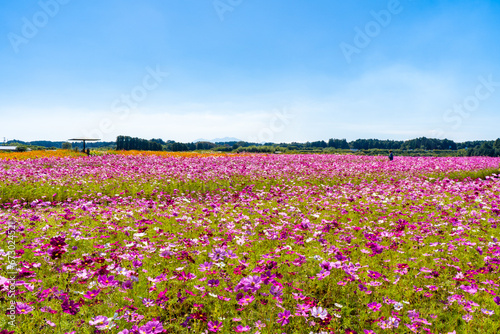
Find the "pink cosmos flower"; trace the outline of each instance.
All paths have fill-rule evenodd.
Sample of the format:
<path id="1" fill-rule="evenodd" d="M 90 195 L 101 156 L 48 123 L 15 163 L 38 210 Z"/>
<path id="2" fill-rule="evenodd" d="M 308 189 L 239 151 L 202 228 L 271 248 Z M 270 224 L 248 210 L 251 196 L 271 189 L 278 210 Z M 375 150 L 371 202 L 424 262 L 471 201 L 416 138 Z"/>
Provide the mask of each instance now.
<path id="1" fill-rule="evenodd" d="M 148 298 L 144 298 L 142 301 L 143 305 L 147 307 L 151 307 L 155 305 L 155 304 L 154 300 Z"/>
<path id="2" fill-rule="evenodd" d="M 327 310 L 322 308 L 323 307 L 313 307 L 311 311 L 311 315 L 316 318 L 319 318 L 323 320 L 328 316 L 328 314 Z"/>
<path id="3" fill-rule="evenodd" d="M 105 322 L 107 323 L 108 322 L 108 318 L 100 315 L 93 318 L 89 321 L 89 324 L 93 326 L 105 323 Z"/>
<path id="4" fill-rule="evenodd" d="M 214 321 L 209 321 L 207 325 L 208 325 L 208 330 L 212 332 L 217 332 L 223 327 L 222 322 Z"/>
<path id="5" fill-rule="evenodd" d="M 306 304 L 297 304 L 296 307 L 296 315 L 298 316 L 302 316 L 307 318 L 308 317 L 308 313 L 311 307 L 310 305 Z"/>
<path id="6" fill-rule="evenodd" d="M 327 261 L 324 261 L 320 263 L 320 267 L 325 270 L 327 271 L 331 271 L 332 267 L 333 269 L 333 264 L 331 262 Z"/>
<path id="7" fill-rule="evenodd" d="M 213 264 L 212 262 L 205 262 L 199 265 L 199 270 L 203 272 L 210 270 L 212 268 Z"/>
<path id="8" fill-rule="evenodd" d="M 466 321 L 467 322 L 471 321 L 473 318 L 474 317 L 470 314 L 467 314 L 463 316 L 462 315 L 462 319 Z"/>
<path id="9" fill-rule="evenodd" d="M 162 333 L 163 331 L 163 327 L 161 322 L 154 320 L 152 321 L 150 321 L 144 325 L 139 328 L 139 334 L 155 334 Z"/>
<path id="10" fill-rule="evenodd" d="M 244 278 L 240 281 L 236 287 L 236 291 L 242 289 L 246 292 L 250 291 L 250 292 L 254 293 L 258 291 L 260 289 L 261 285 L 260 286 L 261 281 L 261 277 L 259 276 L 249 276 Z"/>
<path id="11" fill-rule="evenodd" d="M 105 316 L 100 315 L 93 318 L 93 319 L 89 321 L 89 324 L 96 327 L 97 329 L 102 330 L 107 329 L 110 323 L 109 319 Z"/>
<path id="12" fill-rule="evenodd" d="M 251 328 L 249 326 L 245 326 L 239 325 L 233 329 L 238 333 L 241 332 L 245 332 L 250 331 Z"/>
<path id="13" fill-rule="evenodd" d="M 293 299 L 298 300 L 303 300 L 307 297 L 305 296 L 301 293 L 292 293 L 292 295 Z"/>
<path id="14" fill-rule="evenodd" d="M 464 291 L 465 291 L 473 295 L 478 292 L 477 286 L 472 285 L 472 286 L 465 285 L 461 285 L 460 288 L 461 289 Z"/>
<path id="15" fill-rule="evenodd" d="M 56 326 L 56 324 L 47 319 L 45 319 L 45 321 L 49 326 L 54 327 Z"/>
<path id="16" fill-rule="evenodd" d="M 118 281 L 114 280 L 114 276 L 109 276 L 109 277 L 105 275 L 101 275 L 99 276 L 98 277 L 98 283 L 102 286 L 104 287 L 117 285 L 118 283 Z"/>
<path id="17" fill-rule="evenodd" d="M 93 300 L 91 299 L 93 299 L 99 294 L 101 290 L 99 289 L 95 290 L 91 290 L 87 291 L 85 295 L 84 296 L 85 298 Z"/>
<path id="18" fill-rule="evenodd" d="M 57 312 L 57 311 L 52 309 L 49 307 L 43 306 L 45 307 L 40 308 L 40 311 L 43 312 L 54 314 L 58 313 Z"/>
<path id="19" fill-rule="evenodd" d="M 33 311 L 33 308 L 27 304 L 25 303 L 18 302 L 17 304 L 16 302 L 16 314 L 27 314 Z"/>
<path id="20" fill-rule="evenodd" d="M 224 260 L 225 257 L 227 257 L 227 254 L 224 249 L 220 248 L 214 248 L 212 252 L 207 255 L 214 261 L 217 262 Z"/>
<path id="21" fill-rule="evenodd" d="M 382 276 L 379 272 L 374 271 L 370 270 L 368 270 L 368 276 L 373 279 L 377 279 Z"/>
<path id="22" fill-rule="evenodd" d="M 382 304 L 376 302 L 372 302 L 366 305 L 373 311 L 374 312 L 375 312 L 379 311 L 382 305 Z"/>
<path id="23" fill-rule="evenodd" d="M 255 322 L 255 324 L 254 324 L 256 328 L 261 329 L 266 327 L 266 325 L 264 322 L 263 324 L 261 320 L 257 320 L 259 321 Z"/>
<path id="24" fill-rule="evenodd" d="M 255 298 L 254 296 L 250 296 L 246 295 L 238 300 L 238 304 L 242 306 L 245 306 L 253 302 Z"/>
<path id="25" fill-rule="evenodd" d="M 273 285 L 270 290 L 270 294 L 274 296 L 275 297 L 279 297 L 283 295 L 283 288 L 281 286 L 277 285 Z"/>
<path id="26" fill-rule="evenodd" d="M 121 287 L 126 290 L 132 289 L 133 285 L 133 284 L 132 280 L 127 280 L 122 283 Z"/>
<path id="27" fill-rule="evenodd" d="M 494 314 L 495 312 L 493 310 L 489 310 L 482 308 L 481 311 L 482 313 L 487 315 L 490 316 Z"/>
<path id="28" fill-rule="evenodd" d="M 319 279 L 317 280 L 322 280 L 330 275 L 330 271 L 323 269 L 315 276 Z"/>

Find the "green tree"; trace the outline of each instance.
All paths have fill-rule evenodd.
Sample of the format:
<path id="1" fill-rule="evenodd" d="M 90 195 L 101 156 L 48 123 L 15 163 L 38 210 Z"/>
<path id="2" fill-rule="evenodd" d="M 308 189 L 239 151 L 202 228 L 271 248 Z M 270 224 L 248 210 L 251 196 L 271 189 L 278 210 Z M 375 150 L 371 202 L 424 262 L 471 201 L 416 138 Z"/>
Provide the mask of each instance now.
<path id="1" fill-rule="evenodd" d="M 494 142 L 493 147 L 496 149 L 500 149 L 500 138 L 499 138 Z"/>
<path id="2" fill-rule="evenodd" d="M 19 152 L 26 152 L 28 150 L 27 146 L 23 145 L 20 145 L 16 147 L 16 151 Z"/>

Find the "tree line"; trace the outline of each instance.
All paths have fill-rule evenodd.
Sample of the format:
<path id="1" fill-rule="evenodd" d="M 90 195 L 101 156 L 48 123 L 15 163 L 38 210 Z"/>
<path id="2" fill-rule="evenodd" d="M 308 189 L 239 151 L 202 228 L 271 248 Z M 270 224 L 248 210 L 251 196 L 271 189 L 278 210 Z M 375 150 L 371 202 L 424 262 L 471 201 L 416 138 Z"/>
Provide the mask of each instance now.
<path id="1" fill-rule="evenodd" d="M 277 151 L 282 152 L 331 152 L 344 151 L 348 150 L 368 154 L 384 154 L 386 151 L 391 150 L 398 154 L 408 155 L 465 156 L 475 156 L 479 155 L 490 156 L 500 156 L 500 139 L 493 141 L 470 141 L 458 143 L 451 140 L 422 137 L 405 141 L 370 139 L 358 139 L 349 142 L 345 139 L 333 139 L 301 143 L 297 142 L 287 143 L 255 143 L 243 141 L 222 142 L 218 143 L 206 142 L 186 143 L 176 142 L 171 140 L 165 141 L 161 139 L 152 139 L 150 140 L 161 144 L 164 150 L 169 151 L 180 151 L 211 150 L 227 152 L 252 152 L 273 153 Z"/>
<path id="2" fill-rule="evenodd" d="M 487 156 L 500 157 L 500 139 L 495 140 L 492 144 L 492 142 L 483 142 L 480 146 L 476 146 L 471 148 L 467 151 L 467 155 L 470 156 Z"/>
<path id="3" fill-rule="evenodd" d="M 254 152 L 271 153 L 278 152 L 326 153 L 348 151 L 354 151 L 358 154 L 384 154 L 389 150 L 393 150 L 396 154 L 407 155 L 489 156 L 500 156 L 500 139 L 490 141 L 480 140 L 476 141 L 456 142 L 451 140 L 422 137 L 404 141 L 394 140 L 366 139 L 358 139 L 351 141 L 344 139 L 336 139 L 332 138 L 327 141 L 298 142 L 284 143 L 258 143 L 242 141 L 220 142 L 216 143 L 205 141 L 185 143 L 155 138 L 149 140 L 121 135 L 117 137 L 116 142 L 105 142 L 87 143 L 88 148 L 105 148 L 121 150 L 130 150 L 171 151 L 176 152 L 202 150 L 207 150 L 227 152 Z M 6 142 L 10 145 L 25 145 L 31 149 L 62 148 L 65 142 L 43 141 L 24 142 L 19 140 Z M 73 147 L 81 147 L 82 143 L 73 143 Z"/>
<path id="4" fill-rule="evenodd" d="M 118 136 L 116 142 L 116 150 L 133 150 L 156 151 L 162 151 L 163 147 L 160 143 L 150 140 L 143 139 L 135 137 L 123 136 Z"/>
<path id="5" fill-rule="evenodd" d="M 28 147 L 32 149 L 59 149 L 67 147 L 68 142 L 62 141 L 51 141 L 43 140 L 29 141 L 25 141 L 14 139 L 6 142 L 6 145 L 19 146 L 24 146 Z M 114 148 L 117 142 L 113 141 L 100 141 L 98 142 L 87 142 L 85 147 L 92 148 Z M 71 144 L 70 148 L 83 148 L 83 142 L 74 142 L 68 144 Z"/>

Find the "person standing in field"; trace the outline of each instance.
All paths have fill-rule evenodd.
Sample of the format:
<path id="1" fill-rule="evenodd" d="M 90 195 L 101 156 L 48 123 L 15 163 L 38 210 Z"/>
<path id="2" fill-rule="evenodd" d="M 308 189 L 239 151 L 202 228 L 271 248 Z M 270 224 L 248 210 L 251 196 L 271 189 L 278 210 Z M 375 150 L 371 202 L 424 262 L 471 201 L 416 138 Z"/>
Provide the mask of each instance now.
<path id="1" fill-rule="evenodd" d="M 389 157 L 388 155 L 389 161 L 393 161 L 394 156 L 393 155 L 392 150 L 389 151 Z"/>

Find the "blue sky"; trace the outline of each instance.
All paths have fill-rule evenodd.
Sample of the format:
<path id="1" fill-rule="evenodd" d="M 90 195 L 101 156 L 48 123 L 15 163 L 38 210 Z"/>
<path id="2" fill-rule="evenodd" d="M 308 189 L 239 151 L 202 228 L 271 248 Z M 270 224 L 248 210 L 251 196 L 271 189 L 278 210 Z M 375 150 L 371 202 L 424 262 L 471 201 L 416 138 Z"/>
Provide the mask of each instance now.
<path id="1" fill-rule="evenodd" d="M 0 6 L 0 138 L 28 140 L 64 140 L 77 136 L 89 136 L 111 141 L 120 135 L 188 141 L 229 136 L 245 140 L 283 142 L 347 138 L 409 139 L 422 136 L 457 140 L 495 139 L 500 136 L 500 1 L 470 1 L 371 0 L 349 1 L 317 0 L 313 1 L 215 0 L 87 0 L 43 0 L 39 1 L 1 1 Z"/>

